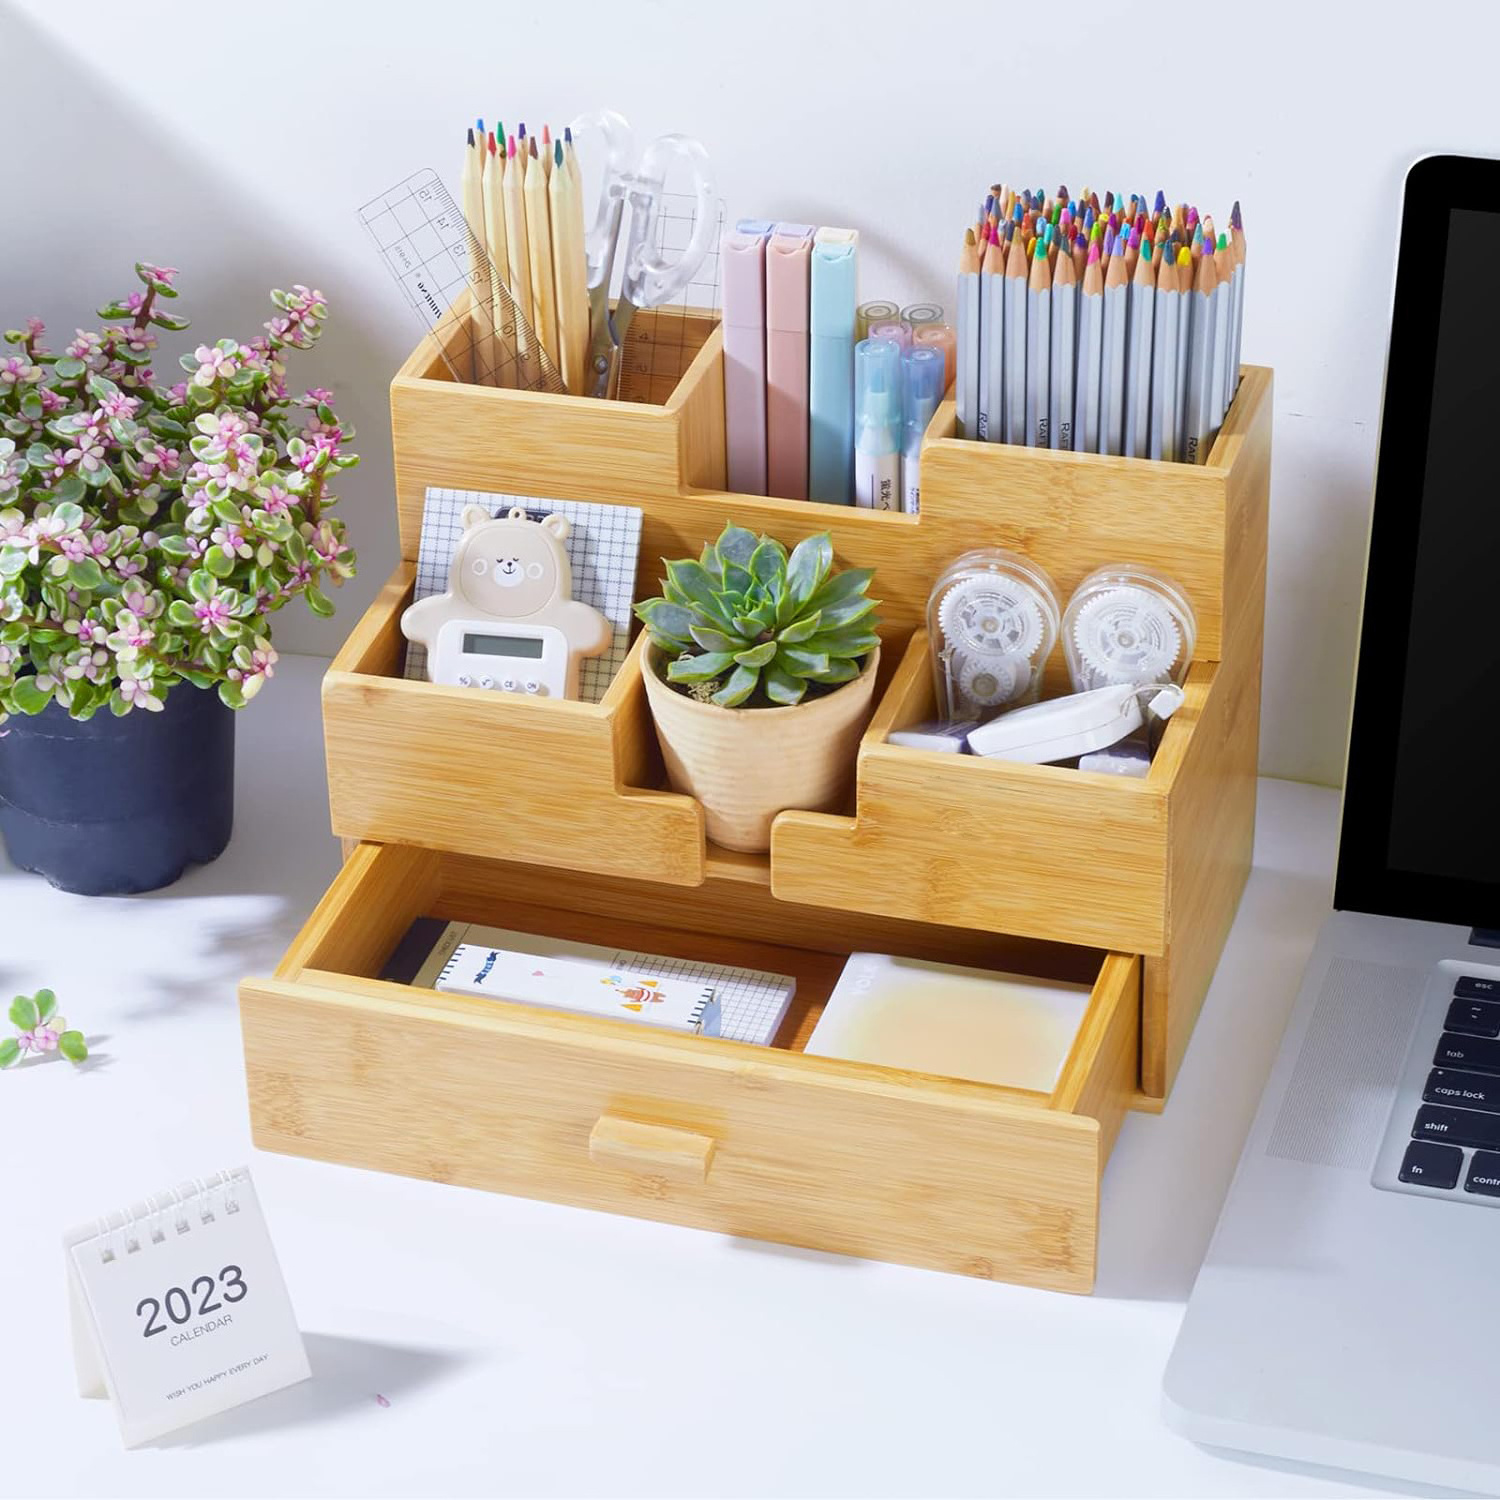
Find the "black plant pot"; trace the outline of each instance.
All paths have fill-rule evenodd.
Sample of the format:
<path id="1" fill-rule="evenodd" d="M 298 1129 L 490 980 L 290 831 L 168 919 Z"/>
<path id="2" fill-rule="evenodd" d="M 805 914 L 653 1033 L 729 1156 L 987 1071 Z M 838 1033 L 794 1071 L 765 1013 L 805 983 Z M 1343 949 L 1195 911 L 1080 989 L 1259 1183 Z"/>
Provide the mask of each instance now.
<path id="1" fill-rule="evenodd" d="M 166 694 L 163 712 L 137 710 L 118 718 L 106 709 L 80 724 L 54 703 L 35 717 L 12 715 L 0 731 L 0 827 L 10 860 L 65 891 L 88 895 L 124 895 L 156 889 L 176 881 L 190 864 L 214 861 L 230 841 L 233 815 L 234 715 L 213 692 L 182 683 Z"/>

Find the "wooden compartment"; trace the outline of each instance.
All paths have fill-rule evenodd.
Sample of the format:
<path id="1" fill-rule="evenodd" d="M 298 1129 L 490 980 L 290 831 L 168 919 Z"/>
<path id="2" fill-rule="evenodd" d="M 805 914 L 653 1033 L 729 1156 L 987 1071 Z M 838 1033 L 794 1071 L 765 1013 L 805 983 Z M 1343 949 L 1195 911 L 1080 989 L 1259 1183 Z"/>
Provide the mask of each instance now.
<path id="1" fill-rule="evenodd" d="M 341 836 L 641 876 L 669 885 L 698 883 L 704 876 L 705 846 L 702 809 L 694 799 L 658 789 L 664 782 L 640 673 L 645 637 L 640 637 L 600 703 L 538 700 L 407 680 L 398 675 L 405 643 L 398 622 L 411 596 L 415 566 L 403 561 L 330 666 L 321 689 L 332 829 Z"/>
<path id="2" fill-rule="evenodd" d="M 1088 1291 L 1095 1272 L 1100 1174 L 1135 1089 L 1140 978 L 1138 958 L 856 914 L 831 924 L 823 911 L 778 901 L 730 860 L 713 861 L 705 883 L 678 891 L 604 875 L 581 876 L 405 847 L 360 845 L 271 978 L 245 980 L 240 995 L 253 1133 L 258 1147 L 759 1238 L 1070 1291 Z M 768 1049 L 390 984 L 374 978 L 412 918 L 427 914 L 795 973 L 799 992 L 777 1045 Z M 808 1056 L 801 1050 L 849 950 L 871 948 L 1092 983 L 1090 1006 L 1054 1090 L 1047 1095 Z"/>

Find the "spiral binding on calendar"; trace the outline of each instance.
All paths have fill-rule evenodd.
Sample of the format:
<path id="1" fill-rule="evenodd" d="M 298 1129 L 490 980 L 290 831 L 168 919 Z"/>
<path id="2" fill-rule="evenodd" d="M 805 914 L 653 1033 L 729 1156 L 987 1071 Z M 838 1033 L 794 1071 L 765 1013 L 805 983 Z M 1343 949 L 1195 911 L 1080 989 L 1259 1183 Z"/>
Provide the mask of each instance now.
<path id="1" fill-rule="evenodd" d="M 203 1226 L 215 1222 L 219 1212 L 230 1215 L 240 1212 L 239 1187 L 248 1177 L 247 1168 L 221 1170 L 204 1178 L 195 1178 L 96 1220 L 92 1234 L 83 1237 L 98 1240 L 100 1260 L 106 1264 L 140 1252 L 149 1244 L 165 1243 L 169 1227 L 176 1236 L 191 1233 L 195 1221 Z"/>

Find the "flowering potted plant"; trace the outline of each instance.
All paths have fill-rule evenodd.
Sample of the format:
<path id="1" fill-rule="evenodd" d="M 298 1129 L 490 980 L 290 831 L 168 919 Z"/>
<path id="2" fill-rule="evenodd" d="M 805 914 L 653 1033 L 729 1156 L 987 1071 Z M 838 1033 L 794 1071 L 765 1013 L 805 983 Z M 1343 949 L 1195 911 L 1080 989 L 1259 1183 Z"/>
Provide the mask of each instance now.
<path id="1" fill-rule="evenodd" d="M 227 338 L 180 357 L 186 379 L 162 384 L 149 368 L 159 329 L 180 330 L 188 323 L 162 306 L 177 295 L 174 269 L 143 263 L 135 268 L 144 289 L 99 310 L 105 327 L 78 336 L 58 355 L 43 348 L 40 322 L 4 334 L 15 353 L 0 352 L 0 828 L 13 861 L 72 891 L 121 894 L 171 883 L 189 863 L 213 860 L 227 844 L 232 822 L 233 716 L 266 683 L 276 661 L 267 617 L 298 595 L 316 615 L 333 613 L 324 583 L 340 584 L 355 568 L 327 483 L 357 461 L 325 389 L 292 398 L 285 380 L 285 350 L 311 348 L 328 310 L 321 295 L 302 286 L 270 294 L 278 312 L 248 344 Z"/>

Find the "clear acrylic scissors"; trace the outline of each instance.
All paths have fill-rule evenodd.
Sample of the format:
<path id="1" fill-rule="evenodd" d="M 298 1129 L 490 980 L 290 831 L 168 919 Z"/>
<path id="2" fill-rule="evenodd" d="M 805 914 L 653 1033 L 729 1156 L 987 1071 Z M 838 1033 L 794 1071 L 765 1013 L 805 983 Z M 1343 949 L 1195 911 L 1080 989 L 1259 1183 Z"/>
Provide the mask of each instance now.
<path id="1" fill-rule="evenodd" d="M 634 310 L 661 306 L 686 289 L 703 262 L 717 229 L 718 206 L 705 149 L 696 139 L 680 134 L 666 134 L 649 143 L 637 159 L 629 122 L 610 110 L 575 119 L 570 128 L 575 138 L 595 131 L 603 142 L 603 173 L 598 207 L 586 240 L 587 276 L 592 331 L 589 361 L 589 393 L 612 398 L 618 393 L 621 353 Z M 673 258 L 662 248 L 660 228 L 668 174 L 678 166 L 691 180 L 695 201 L 693 230 L 688 245 Z M 610 286 L 627 203 L 631 213 L 619 294 L 613 317 L 609 312 Z"/>

